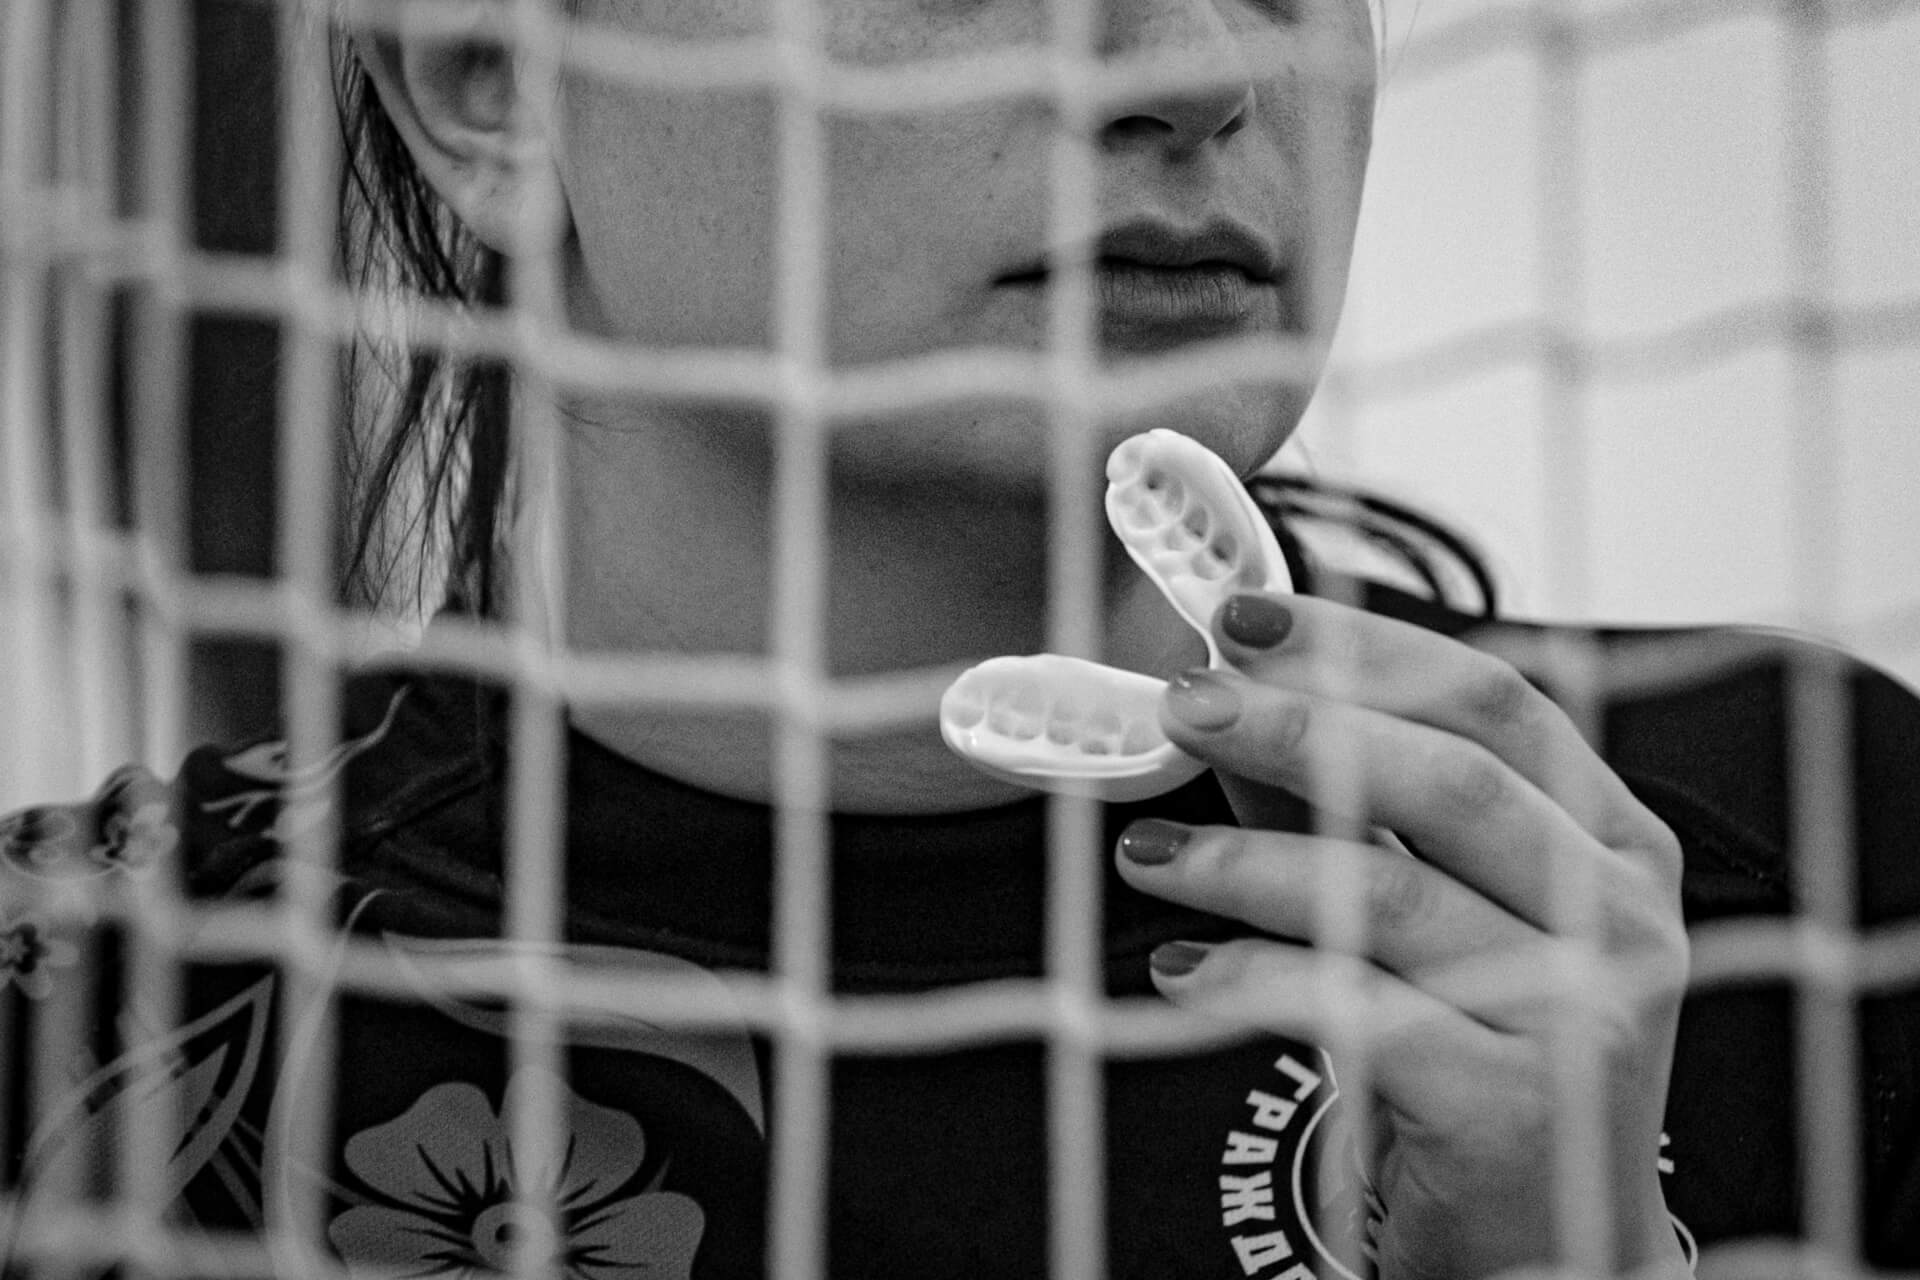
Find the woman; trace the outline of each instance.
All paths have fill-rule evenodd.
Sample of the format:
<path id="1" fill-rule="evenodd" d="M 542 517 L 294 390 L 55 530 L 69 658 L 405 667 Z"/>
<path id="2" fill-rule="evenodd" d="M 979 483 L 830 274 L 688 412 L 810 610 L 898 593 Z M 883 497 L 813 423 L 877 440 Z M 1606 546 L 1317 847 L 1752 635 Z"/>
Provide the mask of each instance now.
<path id="1" fill-rule="evenodd" d="M 1098 639 L 1108 661 L 1170 678 L 1163 728 L 1218 776 L 1106 816 L 1117 848 L 1104 904 L 1109 989 L 1254 1021 L 1272 1035 L 1107 1066 L 1105 1149 L 1109 1268 L 1121 1275 L 1482 1277 L 1572 1260 L 1662 1280 L 1689 1273 L 1688 1232 L 1726 1240 L 1796 1229 L 1794 1180 L 1763 1168 L 1795 1150 L 1779 1009 L 1708 1011 L 1709 1034 L 1678 1057 L 1689 914 L 1782 908 L 1785 844 L 1717 804 L 1782 737 L 1746 684 L 1624 706 L 1609 722 L 1606 760 L 1542 692 L 1489 650 L 1530 633 L 1491 627 L 1389 590 L 1234 597 L 1213 622 L 1224 671 L 1138 574 L 1106 581 Z M 798 351 L 838 370 L 974 347 L 1045 350 L 1063 263 L 1088 263 L 1097 363 L 1121 373 L 1217 339 L 1322 336 L 1344 278 L 1366 156 L 1373 18 L 1361 0 L 1112 0 L 1097 13 L 1100 53 L 1193 72 L 1109 101 L 1092 123 L 1096 224 L 1089 239 L 1060 244 L 1048 216 L 1058 119 L 1044 94 L 872 114 L 824 112 L 821 305 L 797 328 L 781 317 L 780 117 L 770 93 L 649 89 L 569 72 L 545 88 L 485 33 L 430 31 L 401 0 L 346 43 L 352 207 L 371 220 L 364 278 L 485 304 L 517 292 L 592 338 L 651 347 Z M 166 1179 L 193 1224 L 256 1226 L 278 1176 L 322 1192 L 325 1240 L 346 1262 L 430 1275 L 505 1267 L 518 1247 L 573 1274 L 749 1275 L 764 1265 L 768 1111 L 781 1058 L 744 1028 L 691 1035 L 609 1019 L 573 1028 L 564 1085 L 509 1067 L 504 1013 L 424 985 L 417 1001 L 340 997 L 340 1085 L 318 1165 L 284 1146 L 287 1118 L 312 1105 L 309 1064 L 264 1047 L 273 1010 L 285 1050 L 312 1012 L 267 967 L 205 964 L 189 978 L 190 1020 L 154 1051 L 128 1023 L 10 1156 L 31 1223 L 41 1180 L 165 1065 L 191 1116 Z M 499 954 L 510 693 L 445 675 L 390 671 L 354 681 L 336 755 L 296 768 L 275 743 L 195 753 L 172 788 L 122 774 L 88 807 L 30 813 L 11 825 L 15 985 L 41 1009 L 78 945 L 49 884 L 134 873 L 175 845 L 195 895 L 259 893 L 339 783 L 343 917 L 415 972 Z M 835 675 L 873 674 L 1046 648 L 1048 410 L 1042 399 L 985 395 L 834 422 L 821 661 Z M 553 622 L 580 650 L 758 654 L 775 647 L 779 419 L 760 405 L 563 391 L 555 446 Z M 581 973 L 767 968 L 775 763 L 768 721 L 754 715 L 581 705 L 568 712 L 566 937 Z M 833 745 L 835 990 L 923 991 L 1041 971 L 1045 811 L 947 752 L 931 725 Z M 1045 1055 L 1025 1042 L 835 1064 L 829 1138 L 830 1274 L 1037 1274 L 1047 1263 Z M 372 453 L 360 569 L 432 562 L 434 525 L 393 521 L 411 461 L 428 458 L 430 512 L 448 516 L 452 607 L 490 617 L 514 594 L 497 549 L 509 521 L 506 375 L 415 356 L 386 451 Z M 1045 46 L 1050 10 L 1014 0 L 942 7 L 825 0 L 821 38 L 836 61 L 869 66 Z M 1343 1034 L 1364 1043 L 1371 1145 L 1348 1154 L 1334 1065 L 1296 1037 L 1318 1026 L 1306 987 L 1318 876 L 1331 866 L 1358 888 L 1370 950 Z M 1867 1249 L 1912 1261 L 1920 1217 L 1905 1004 L 1871 1023 Z M 1095 414 L 1093 459 L 1134 430 L 1172 424 L 1249 474 L 1287 439 L 1311 387 L 1299 380 L 1213 384 L 1153 409 Z M 697 39 L 770 30 L 771 6 L 581 0 L 577 17 L 632 33 Z M 1590 1055 L 1594 1150 L 1570 1218 L 1555 1152 L 1569 1134 L 1555 1072 L 1569 1044 Z M 515 1164 L 508 1118 L 522 1089 L 558 1088 L 568 1126 L 557 1166 Z M 1552 971 L 1560 884 L 1586 886 L 1593 952 L 1575 980 L 1514 982 Z M 1860 672 L 1850 682 L 1865 731 L 1912 749 L 1920 713 L 1888 683 Z M 1910 800 L 1874 795 L 1873 868 L 1920 828 Z M 1310 36 L 1331 77 L 1274 53 L 1286 35 Z M 1314 834 L 1311 804 L 1343 811 L 1356 839 Z M 553 250 L 553 291 L 506 266 Z M 529 1222 L 511 1201 L 531 1188 L 554 1213 Z M 1392 830 L 1419 858 L 1357 837 L 1369 826 Z M 1662 1180 L 1663 1130 L 1676 1130 L 1673 1182 Z M 1714 1148 L 1738 1114 L 1744 1147 Z M 1337 792 L 1316 762 L 1346 759 Z"/>

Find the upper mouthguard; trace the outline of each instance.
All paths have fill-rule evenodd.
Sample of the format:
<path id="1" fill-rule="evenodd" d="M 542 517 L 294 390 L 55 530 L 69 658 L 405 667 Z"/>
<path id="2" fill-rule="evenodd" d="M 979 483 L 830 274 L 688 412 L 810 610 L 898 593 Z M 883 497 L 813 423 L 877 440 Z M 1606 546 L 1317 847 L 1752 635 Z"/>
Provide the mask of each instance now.
<path id="1" fill-rule="evenodd" d="M 1111 527 L 1133 560 L 1208 644 L 1209 664 L 1217 669 L 1224 664 L 1210 630 L 1213 616 L 1230 595 L 1251 590 L 1291 591 L 1290 574 L 1270 524 L 1237 475 L 1221 458 L 1188 437 L 1166 429 L 1156 429 L 1124 440 L 1108 457 L 1105 508 Z"/>

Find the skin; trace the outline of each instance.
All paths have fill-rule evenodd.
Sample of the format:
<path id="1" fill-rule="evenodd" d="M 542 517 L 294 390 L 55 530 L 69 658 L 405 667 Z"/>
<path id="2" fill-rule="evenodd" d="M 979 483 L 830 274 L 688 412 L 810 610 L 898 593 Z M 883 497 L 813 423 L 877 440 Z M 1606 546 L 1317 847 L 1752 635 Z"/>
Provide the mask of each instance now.
<path id="1" fill-rule="evenodd" d="M 1555 1011 L 1578 994 L 1613 1138 L 1601 1188 L 1614 1207 L 1610 1262 L 1658 1276 L 1686 1274 L 1662 1202 L 1655 1161 L 1685 963 L 1676 841 L 1589 749 L 1573 725 L 1505 663 L 1455 641 L 1326 601 L 1296 598 L 1286 640 L 1251 648 L 1216 627 L 1233 671 L 1178 680 L 1162 714 L 1168 735 L 1223 776 L 1244 826 L 1195 831 L 1170 862 L 1119 866 L 1138 890 L 1242 920 L 1261 934 L 1214 947 L 1184 975 L 1155 974 L 1168 1000 L 1287 1032 L 1314 1029 L 1298 975 L 1312 964 L 1316 875 L 1335 866 L 1363 892 L 1366 956 L 1343 1042 L 1368 1046 L 1377 1137 L 1373 1178 L 1388 1209 L 1379 1268 L 1383 1277 L 1484 1277 L 1561 1257 L 1553 1212 Z M 512 252 L 533 189 L 557 189 L 561 302 L 573 324 L 593 335 L 667 346 L 769 347 L 778 226 L 776 118 L 766 97 L 664 94 L 568 77 L 554 103 L 527 102 L 506 59 L 474 55 L 476 41 L 362 44 L 381 96 L 427 177 L 480 236 Z M 900 670 L 1045 649 L 1045 414 L 1030 403 L 987 401 L 839 426 L 830 476 L 823 663 L 836 674 Z M 1043 101 L 826 121 L 828 205 L 822 356 L 837 368 L 974 346 L 1038 350 L 1045 336 L 1045 298 L 1004 278 L 1044 251 L 1052 116 Z M 557 602 L 568 643 L 584 649 L 762 653 L 772 644 L 776 422 L 752 407 L 577 399 L 566 402 L 555 527 L 565 584 Z M 1179 49 L 1220 67 L 1219 83 L 1119 104 L 1095 134 L 1101 225 L 1144 215 L 1182 226 L 1221 213 L 1244 221 L 1337 291 L 1345 272 L 1366 158 L 1367 85 L 1351 92 L 1333 168 L 1309 165 L 1302 124 L 1308 86 L 1284 67 L 1246 58 L 1248 37 L 1315 17 L 1365 47 L 1368 14 L 1358 0 L 1266 6 L 1247 0 L 1109 0 L 1099 35 L 1107 56 Z M 872 66 L 1044 41 L 1044 7 L 1029 0 L 822 0 L 827 46 L 838 60 Z M 768 724 L 753 718 L 575 709 L 575 724 L 643 764 L 709 788 L 763 799 L 772 791 Z M 833 803 L 854 811 L 950 812 L 1015 796 L 948 754 L 928 724 L 832 748 Z M 1102 446 L 1149 425 L 1176 425 L 1246 472 L 1272 454 L 1298 421 L 1301 388 L 1207 391 L 1161 415 L 1096 422 Z M 1199 640 L 1118 553 L 1103 594 L 1106 659 L 1169 677 L 1203 660 Z M 751 0 L 596 1 L 583 17 L 680 37 L 763 31 L 772 13 Z M 1518 992 L 1500 978 L 1541 972 L 1557 940 L 1553 886 L 1573 879 L 1597 890 L 1592 973 Z M 1419 860 L 1368 843 L 1262 829 L 1282 792 L 1327 802 L 1418 847 Z M 1164 333 L 1147 346 L 1110 340 L 1099 353 L 1109 368 L 1186 343 Z M 1311 761 L 1333 749 L 1352 764 L 1346 792 L 1328 795 Z"/>
<path id="2" fill-rule="evenodd" d="M 1044 405 L 1004 399 L 836 423 L 829 521 L 825 664 L 833 674 L 872 674 L 1045 649 L 1046 445 Z M 823 356 L 840 368 L 964 349 L 1043 350 L 1047 296 L 1004 280 L 1047 252 L 1048 174 L 1058 123 L 1045 100 L 1020 98 L 994 104 L 826 120 L 828 201 Z M 675 95 L 578 78 L 563 89 L 553 167 L 569 213 L 560 254 L 571 319 L 590 332 L 656 345 L 767 349 L 773 342 L 779 189 L 773 104 L 762 95 Z M 754 409 L 576 401 L 567 440 L 567 636 L 580 648 L 760 653 L 768 642 L 775 556 L 770 539 L 776 423 Z M 1309 273 L 1309 160 L 1301 138 L 1306 86 L 1290 67 L 1245 56 L 1246 38 L 1292 28 L 1306 19 L 1248 1 L 1117 0 L 1099 34 L 1103 52 L 1119 58 L 1165 47 L 1218 62 L 1221 83 L 1119 104 L 1097 131 L 1100 225 L 1149 218 L 1182 228 L 1225 216 L 1256 230 L 1294 269 L 1287 300 L 1297 307 Z M 837 61 L 869 68 L 1043 43 L 1045 7 L 1023 0 L 957 5 L 838 0 L 823 7 L 827 44 Z M 764 797 L 771 786 L 768 725 L 756 717 L 633 715 L 581 708 L 575 722 L 628 754 L 715 790 Z M 836 743 L 834 801 L 845 809 L 949 810 L 1009 799 L 1017 793 L 956 761 L 929 731 Z M 1271 385 L 1211 390 L 1160 411 L 1098 422 L 1095 460 L 1126 435 L 1155 425 L 1177 425 L 1247 472 L 1273 454 L 1297 422 L 1307 388 Z M 1117 571 L 1107 585 L 1106 660 L 1164 676 L 1197 658 L 1198 642 L 1142 579 Z M 1320 180 L 1333 242 L 1311 248 L 1342 283 L 1362 184 L 1372 86 L 1362 83 L 1343 96 L 1344 146 Z M 625 1 L 585 5 L 583 16 L 655 34 L 699 27 L 685 7 L 658 11 Z M 1320 16 L 1357 52 L 1370 40 L 1365 8 L 1320 0 Z M 1179 347 L 1177 335 L 1139 344 L 1120 335 L 1100 352 L 1110 368 Z M 699 34 L 757 32 L 769 15 L 722 5 Z"/>

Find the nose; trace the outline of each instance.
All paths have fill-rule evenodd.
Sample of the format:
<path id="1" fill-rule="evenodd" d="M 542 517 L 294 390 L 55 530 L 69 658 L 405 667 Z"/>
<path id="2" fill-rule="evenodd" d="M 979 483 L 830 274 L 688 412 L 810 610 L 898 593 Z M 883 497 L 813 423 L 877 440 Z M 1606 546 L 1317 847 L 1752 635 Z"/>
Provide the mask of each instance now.
<path id="1" fill-rule="evenodd" d="M 1107 148 L 1153 147 L 1175 156 L 1191 155 L 1208 141 L 1231 136 L 1247 124 L 1256 105 L 1254 79 L 1244 48 L 1214 0 L 1107 0 L 1101 51 L 1111 57 L 1143 62 L 1149 77 L 1162 68 L 1186 78 L 1195 70 L 1203 70 L 1206 79 L 1176 86 L 1143 85 L 1138 96 L 1128 96 L 1112 109 L 1099 134 Z"/>

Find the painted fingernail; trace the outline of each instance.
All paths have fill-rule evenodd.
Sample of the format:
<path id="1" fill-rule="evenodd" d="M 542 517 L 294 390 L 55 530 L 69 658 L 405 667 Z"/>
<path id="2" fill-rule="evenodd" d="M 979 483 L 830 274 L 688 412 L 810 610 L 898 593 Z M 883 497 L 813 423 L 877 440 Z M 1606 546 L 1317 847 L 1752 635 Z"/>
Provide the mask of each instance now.
<path id="1" fill-rule="evenodd" d="M 1190 973 L 1204 961 L 1210 949 L 1204 945 L 1182 941 L 1174 941 L 1159 946 L 1150 955 L 1150 965 L 1154 972 L 1163 977 L 1181 977 Z"/>
<path id="2" fill-rule="evenodd" d="M 1170 682 L 1167 698 L 1169 708 L 1176 717 L 1191 728 L 1206 731 L 1222 730 L 1234 724 L 1241 715 L 1241 704 L 1238 694 L 1211 671 L 1199 669 L 1181 673 Z"/>
<path id="3" fill-rule="evenodd" d="M 1191 836 L 1191 828 L 1163 819 L 1153 818 L 1140 820 L 1130 824 L 1120 837 L 1119 848 L 1123 857 L 1140 866 L 1162 866 L 1174 860 Z"/>
<path id="4" fill-rule="evenodd" d="M 1286 604 L 1265 595 L 1238 594 L 1229 599 L 1222 612 L 1221 625 L 1223 632 L 1238 644 L 1253 649 L 1271 649 L 1282 643 L 1293 629 L 1293 614 Z"/>

